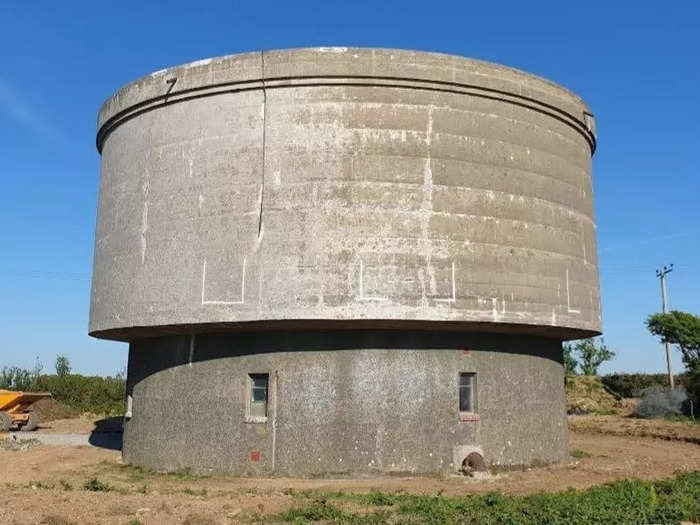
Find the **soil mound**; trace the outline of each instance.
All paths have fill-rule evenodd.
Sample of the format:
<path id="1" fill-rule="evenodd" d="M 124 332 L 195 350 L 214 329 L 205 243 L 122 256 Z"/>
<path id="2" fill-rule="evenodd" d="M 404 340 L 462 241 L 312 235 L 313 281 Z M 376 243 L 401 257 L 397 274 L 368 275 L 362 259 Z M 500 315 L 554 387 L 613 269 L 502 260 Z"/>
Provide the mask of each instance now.
<path id="1" fill-rule="evenodd" d="M 50 398 L 38 400 L 33 406 L 33 409 L 39 417 L 39 421 L 43 423 L 60 419 L 66 419 L 79 417 L 81 412 L 69 406 Z"/>
<path id="2" fill-rule="evenodd" d="M 566 408 L 568 414 L 587 414 L 591 413 L 602 414 L 613 414 L 618 412 L 620 407 L 619 400 L 606 390 L 606 389 L 598 376 L 570 376 L 566 378 Z"/>

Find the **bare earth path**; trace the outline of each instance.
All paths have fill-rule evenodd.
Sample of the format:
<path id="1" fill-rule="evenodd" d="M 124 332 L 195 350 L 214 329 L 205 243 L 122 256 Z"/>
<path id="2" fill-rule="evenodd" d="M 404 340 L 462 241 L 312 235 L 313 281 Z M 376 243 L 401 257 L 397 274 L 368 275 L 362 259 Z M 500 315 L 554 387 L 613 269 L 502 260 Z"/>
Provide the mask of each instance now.
<path id="1" fill-rule="evenodd" d="M 147 474 L 122 465 L 119 452 L 89 447 L 54 447 L 42 445 L 19 451 L 0 450 L 0 486 L 0 523 L 99 523 L 123 525 L 135 517 L 145 524 L 169 523 L 212 524 L 235 523 L 282 510 L 294 504 L 294 491 L 309 489 L 325 491 L 365 491 L 370 490 L 442 493 L 452 495 L 497 491 L 516 494 L 580 488 L 624 478 L 657 479 L 668 477 L 679 471 L 700 470 L 700 445 L 691 442 L 665 440 L 646 437 L 609 435 L 593 432 L 571 432 L 571 448 L 591 453 L 591 457 L 549 467 L 501 474 L 480 480 L 458 477 L 443 480 L 431 478 L 404 478 L 327 480 L 218 478 L 197 478 L 192 476 Z M 113 487 L 110 492 L 90 492 L 83 489 L 83 484 L 92 477 Z"/>

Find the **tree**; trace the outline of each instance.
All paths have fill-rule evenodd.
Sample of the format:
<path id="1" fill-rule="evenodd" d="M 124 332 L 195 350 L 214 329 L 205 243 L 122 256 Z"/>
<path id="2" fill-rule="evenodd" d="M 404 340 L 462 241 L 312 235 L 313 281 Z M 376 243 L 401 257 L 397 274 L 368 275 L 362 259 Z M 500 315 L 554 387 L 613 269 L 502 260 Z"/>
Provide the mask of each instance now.
<path id="1" fill-rule="evenodd" d="M 31 371 L 14 366 L 12 367 L 3 367 L 0 371 L 0 389 L 19 390 L 29 390 L 32 383 L 32 377 L 30 372 Z"/>
<path id="2" fill-rule="evenodd" d="M 597 375 L 598 369 L 601 364 L 611 359 L 615 356 L 615 352 L 609 349 L 604 343 L 602 338 L 599 345 L 592 337 L 575 342 L 574 350 L 578 356 L 581 370 L 584 375 Z"/>
<path id="3" fill-rule="evenodd" d="M 563 343 L 563 355 L 565 374 L 567 376 L 574 375 L 577 373 L 576 370 L 578 363 L 574 354 L 574 346 L 570 343 Z"/>
<path id="4" fill-rule="evenodd" d="M 40 361 L 38 355 L 35 360 L 35 364 L 33 370 L 31 371 L 30 378 L 30 390 L 34 389 L 42 373 L 43 369 L 43 363 Z"/>
<path id="5" fill-rule="evenodd" d="M 64 355 L 58 354 L 56 358 L 55 366 L 56 372 L 58 376 L 66 376 L 70 374 L 71 370 L 71 366 L 68 358 Z"/>
<path id="6" fill-rule="evenodd" d="M 649 316 L 646 321 L 647 327 L 652 334 L 660 337 L 663 343 L 669 343 L 678 346 L 682 354 L 682 358 L 687 370 L 692 372 L 700 367 L 700 317 L 689 313 L 674 310 L 668 313 L 657 313 Z"/>

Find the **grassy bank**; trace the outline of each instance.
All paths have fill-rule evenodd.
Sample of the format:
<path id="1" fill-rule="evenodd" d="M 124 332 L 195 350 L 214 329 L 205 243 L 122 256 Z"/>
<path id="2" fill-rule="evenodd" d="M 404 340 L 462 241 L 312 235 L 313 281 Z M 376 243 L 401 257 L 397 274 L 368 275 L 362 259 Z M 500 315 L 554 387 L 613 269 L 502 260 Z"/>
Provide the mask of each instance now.
<path id="1" fill-rule="evenodd" d="M 361 524 L 407 523 L 446 524 L 466 523 L 477 524 L 594 524 L 605 523 L 628 524 L 653 523 L 678 523 L 682 521 L 700 521 L 700 472 L 693 472 L 662 481 L 650 482 L 627 480 L 590 488 L 582 491 L 571 490 L 554 493 L 543 493 L 526 496 L 511 496 L 494 493 L 456 498 L 437 495 L 414 495 L 399 493 L 370 492 L 365 494 L 335 493 L 301 493 L 299 506 L 273 517 L 274 521 L 301 523 L 319 522 Z"/>

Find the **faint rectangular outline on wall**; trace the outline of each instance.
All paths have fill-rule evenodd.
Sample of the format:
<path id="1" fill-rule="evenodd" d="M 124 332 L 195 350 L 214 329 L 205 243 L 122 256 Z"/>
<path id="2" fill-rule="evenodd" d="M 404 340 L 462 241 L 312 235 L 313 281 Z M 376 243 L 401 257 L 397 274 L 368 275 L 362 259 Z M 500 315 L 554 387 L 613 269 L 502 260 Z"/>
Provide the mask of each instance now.
<path id="1" fill-rule="evenodd" d="M 567 267 L 566 270 L 566 285 L 567 307 L 567 312 L 569 313 L 576 314 L 580 314 L 582 310 L 576 309 L 572 309 L 570 303 L 570 298 L 569 275 L 569 271 Z"/>
<path id="2" fill-rule="evenodd" d="M 388 301 L 388 297 L 376 296 L 364 296 L 364 283 L 363 279 L 364 271 L 364 267 L 362 258 L 360 258 L 359 286 L 359 300 L 368 301 Z"/>
<path id="3" fill-rule="evenodd" d="M 455 264 L 452 260 L 451 267 L 451 274 L 452 292 L 452 296 L 449 298 L 439 298 L 433 299 L 437 302 L 452 303 L 456 303 L 456 292 L 455 269 Z"/>
<path id="4" fill-rule="evenodd" d="M 207 300 L 205 300 L 206 267 L 206 258 L 203 262 L 202 278 L 201 301 L 201 305 L 240 305 L 244 304 L 245 285 L 246 265 L 246 257 L 244 256 L 242 265 L 241 286 L 241 296 L 240 300 L 236 301 Z"/>

